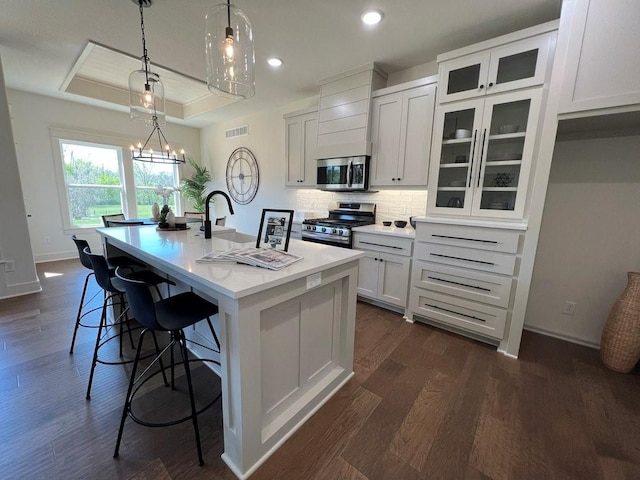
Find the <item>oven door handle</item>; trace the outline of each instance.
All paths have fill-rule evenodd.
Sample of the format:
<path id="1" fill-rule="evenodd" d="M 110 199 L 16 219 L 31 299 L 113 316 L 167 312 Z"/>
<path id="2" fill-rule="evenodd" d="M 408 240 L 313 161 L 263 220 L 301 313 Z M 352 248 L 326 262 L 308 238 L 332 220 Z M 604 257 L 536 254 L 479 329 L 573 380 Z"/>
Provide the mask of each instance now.
<path id="1" fill-rule="evenodd" d="M 349 160 L 349 162 L 347 168 L 347 186 L 350 187 L 352 186 L 353 181 L 352 176 L 353 178 L 353 173 L 352 160 Z"/>

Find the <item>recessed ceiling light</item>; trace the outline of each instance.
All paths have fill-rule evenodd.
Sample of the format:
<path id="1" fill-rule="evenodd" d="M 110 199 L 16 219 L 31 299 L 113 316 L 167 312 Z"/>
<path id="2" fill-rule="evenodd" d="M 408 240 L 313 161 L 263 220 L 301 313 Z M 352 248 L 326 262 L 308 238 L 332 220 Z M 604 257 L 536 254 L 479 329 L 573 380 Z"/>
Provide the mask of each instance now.
<path id="1" fill-rule="evenodd" d="M 370 11 L 366 12 L 361 16 L 362 22 L 368 25 L 375 25 L 379 23 L 381 21 L 382 17 L 382 13 L 374 10 L 375 11 Z"/>
<path id="2" fill-rule="evenodd" d="M 279 67 L 281 66 L 283 62 L 281 59 L 277 58 L 273 57 L 275 58 L 269 58 L 267 61 L 268 64 L 273 67 Z"/>

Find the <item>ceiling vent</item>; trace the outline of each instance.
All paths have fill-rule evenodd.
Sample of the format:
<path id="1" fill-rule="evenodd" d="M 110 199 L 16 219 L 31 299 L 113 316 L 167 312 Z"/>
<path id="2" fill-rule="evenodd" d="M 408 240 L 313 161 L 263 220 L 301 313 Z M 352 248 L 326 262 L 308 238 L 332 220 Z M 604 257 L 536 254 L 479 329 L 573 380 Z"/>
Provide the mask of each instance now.
<path id="1" fill-rule="evenodd" d="M 241 126 L 226 130 L 225 134 L 225 138 L 228 139 L 240 136 L 243 136 L 248 135 L 248 125 L 243 125 L 245 126 Z"/>

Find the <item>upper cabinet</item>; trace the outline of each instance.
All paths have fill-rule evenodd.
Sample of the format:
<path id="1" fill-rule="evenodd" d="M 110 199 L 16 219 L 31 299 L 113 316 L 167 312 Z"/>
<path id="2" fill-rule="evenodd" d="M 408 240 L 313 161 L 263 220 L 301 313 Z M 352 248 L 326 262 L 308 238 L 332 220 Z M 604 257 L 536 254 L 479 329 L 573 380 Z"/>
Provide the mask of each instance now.
<path id="1" fill-rule="evenodd" d="M 423 79 L 422 83 L 430 83 L 425 85 L 413 86 L 417 81 L 407 85 L 391 87 L 375 92 L 372 104 L 371 135 L 372 145 L 371 175 L 370 180 L 371 186 L 427 186 L 428 170 L 436 91 L 435 76 L 428 79 Z"/>
<path id="2" fill-rule="evenodd" d="M 444 105 L 438 109 L 434 131 L 432 163 L 429 186 L 428 209 L 431 213 L 501 218 L 522 218 L 529 174 L 533 158 L 537 127 L 539 120 L 542 89 L 536 88 L 478 99 Z"/>
<path id="3" fill-rule="evenodd" d="M 627 108 L 640 109 L 640 39 L 640 3 L 636 0 L 582 0 L 571 2 L 564 2 L 561 18 L 561 33 L 567 26 L 568 32 L 568 43 L 559 113 L 564 114 L 594 110 Z M 563 34 L 562 41 L 566 40 Z"/>
<path id="4" fill-rule="evenodd" d="M 316 148 L 318 125 L 318 116 L 316 106 L 302 111 L 285 115 L 285 126 L 286 186 L 300 187 L 305 186 L 316 186 Z"/>
<path id="5" fill-rule="evenodd" d="M 445 54 L 438 57 L 439 67 L 439 103 L 450 102 L 544 84 L 547 74 L 550 55 L 555 39 L 555 32 L 548 32 L 475 53 L 459 56 L 463 51 L 458 50 L 452 54 Z"/>

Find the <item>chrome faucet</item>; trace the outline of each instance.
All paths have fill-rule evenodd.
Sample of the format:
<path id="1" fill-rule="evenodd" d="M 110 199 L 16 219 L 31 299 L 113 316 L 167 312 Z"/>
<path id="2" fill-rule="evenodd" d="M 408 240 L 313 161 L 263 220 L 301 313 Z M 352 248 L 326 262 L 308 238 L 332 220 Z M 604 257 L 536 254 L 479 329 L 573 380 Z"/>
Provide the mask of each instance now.
<path id="1" fill-rule="evenodd" d="M 212 230 L 210 216 L 210 201 L 213 196 L 218 194 L 223 196 L 227 201 L 230 214 L 233 215 L 234 213 L 230 197 L 223 191 L 216 190 L 209 193 L 205 201 L 205 219 L 204 224 L 205 238 L 210 239 L 212 235 Z"/>

